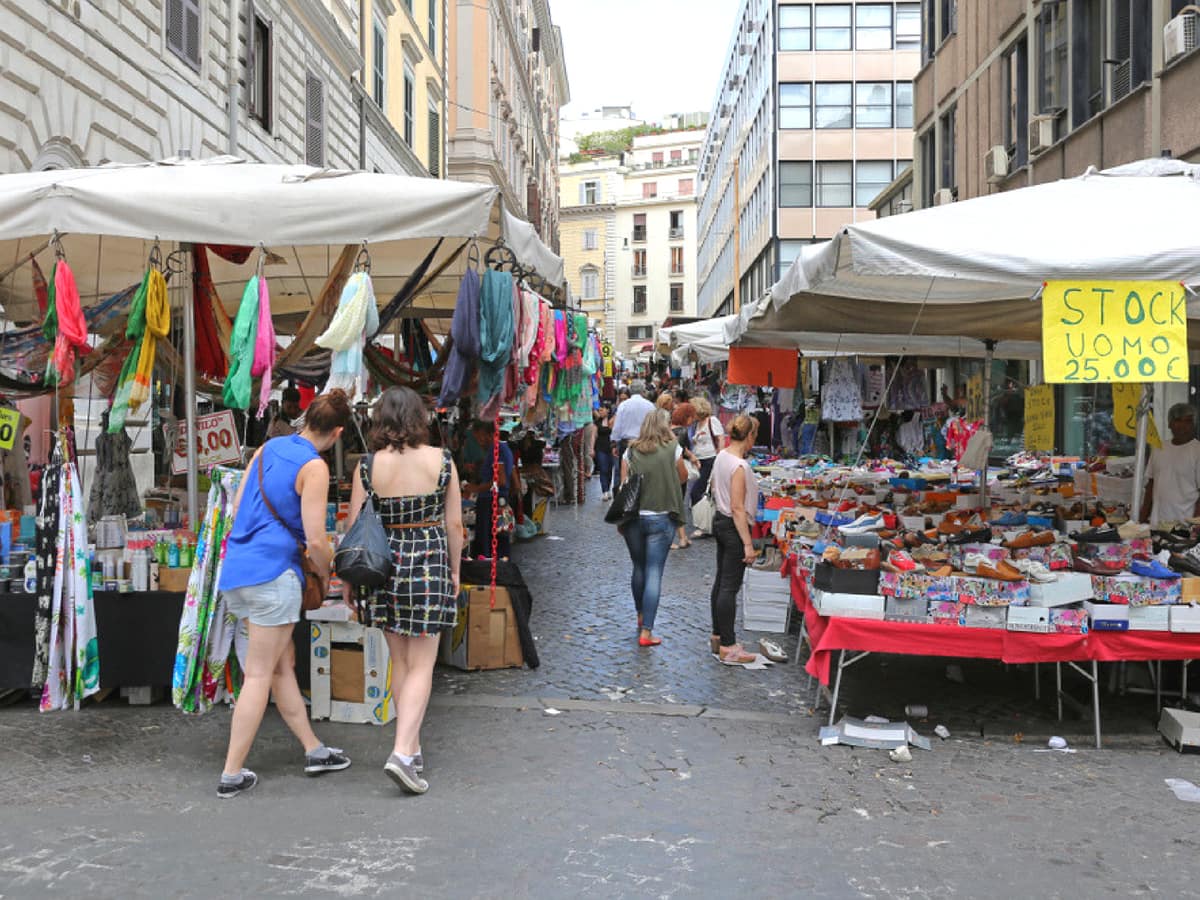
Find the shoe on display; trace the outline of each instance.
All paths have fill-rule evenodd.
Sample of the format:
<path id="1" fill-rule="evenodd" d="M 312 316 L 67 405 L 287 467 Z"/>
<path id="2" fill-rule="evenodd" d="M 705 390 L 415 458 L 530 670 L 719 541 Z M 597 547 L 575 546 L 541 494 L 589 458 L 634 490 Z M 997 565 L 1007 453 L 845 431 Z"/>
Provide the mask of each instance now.
<path id="1" fill-rule="evenodd" d="M 1008 511 L 997 519 L 992 520 L 991 524 L 994 526 L 1009 527 L 1021 526 L 1027 524 L 1027 515 L 1022 512 Z"/>
<path id="2" fill-rule="evenodd" d="M 1070 535 L 1073 540 L 1086 543 L 1120 543 L 1122 538 L 1117 529 L 1107 524 L 1099 527 L 1095 527 Z"/>
<path id="3" fill-rule="evenodd" d="M 1073 559 L 1073 566 L 1076 571 L 1094 575 L 1109 576 L 1120 574 L 1124 569 L 1123 565 L 1114 561 L 1104 561 L 1091 557 L 1076 554 Z"/>
<path id="4" fill-rule="evenodd" d="M 962 569 L 968 573 L 975 573 L 980 565 L 985 565 L 991 562 L 984 554 L 976 553 L 968 553 L 964 558 L 962 565 Z"/>
<path id="5" fill-rule="evenodd" d="M 1200 576 L 1200 562 L 1195 559 L 1189 554 L 1183 554 L 1171 553 L 1169 557 L 1168 565 L 1177 572 Z"/>
<path id="6" fill-rule="evenodd" d="M 895 551 L 888 554 L 887 563 L 899 571 L 904 572 L 912 572 L 923 568 L 907 553 L 900 551 Z"/>
<path id="7" fill-rule="evenodd" d="M 990 578 L 1007 582 L 1025 581 L 1025 575 L 1006 560 L 1001 560 L 994 562 L 987 560 L 978 564 L 976 568 L 976 574 L 982 577 Z"/>
<path id="8" fill-rule="evenodd" d="M 1028 531 L 1017 535 L 1014 539 L 1005 541 L 1004 546 L 1010 549 L 1026 549 L 1038 546 L 1047 546 L 1055 543 L 1055 535 L 1053 531 L 1046 530 L 1044 531 Z"/>
<path id="9" fill-rule="evenodd" d="M 973 543 L 989 543 L 992 539 L 992 533 L 990 527 L 984 527 L 975 529 L 965 529 L 947 538 L 946 543 L 957 545 Z"/>
<path id="10" fill-rule="evenodd" d="M 864 514 L 848 524 L 839 526 L 839 531 L 844 534 L 864 534 L 883 529 L 884 525 L 883 516 L 878 514 Z"/>
<path id="11" fill-rule="evenodd" d="M 1133 574 L 1145 577 L 1159 579 L 1176 579 L 1181 577 L 1180 573 L 1163 566 L 1157 559 L 1146 560 L 1142 559 L 1134 559 L 1130 565 L 1130 570 Z"/>
<path id="12" fill-rule="evenodd" d="M 1012 562 L 1013 566 L 1027 577 L 1029 581 L 1039 583 L 1050 583 L 1058 580 L 1057 576 L 1041 562 L 1028 559 L 1019 559 Z"/>
<path id="13" fill-rule="evenodd" d="M 1117 531 L 1121 539 L 1126 541 L 1130 540 L 1150 538 L 1151 534 L 1148 524 L 1128 521 L 1118 527 Z"/>

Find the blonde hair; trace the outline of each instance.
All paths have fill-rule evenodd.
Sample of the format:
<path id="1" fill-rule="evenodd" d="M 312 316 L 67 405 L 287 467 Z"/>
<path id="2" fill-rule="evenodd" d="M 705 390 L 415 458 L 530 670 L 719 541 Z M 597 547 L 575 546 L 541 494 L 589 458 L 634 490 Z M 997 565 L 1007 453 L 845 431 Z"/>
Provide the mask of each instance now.
<path id="1" fill-rule="evenodd" d="M 707 398 L 702 396 L 697 396 L 690 401 L 696 412 L 698 421 L 701 419 L 706 419 L 712 416 L 712 408 Z"/>
<path id="2" fill-rule="evenodd" d="M 655 404 L 658 409 L 668 411 L 672 410 L 674 405 L 674 399 L 669 392 L 663 392 L 657 399 Z"/>
<path id="3" fill-rule="evenodd" d="M 730 424 L 728 430 L 730 437 L 735 441 L 743 441 L 748 437 L 752 438 L 756 437 L 759 425 L 758 419 L 744 414 L 739 414 Z"/>
<path id="4" fill-rule="evenodd" d="M 632 443 L 632 447 L 642 453 L 651 453 L 676 439 L 670 425 L 670 418 L 665 409 L 658 408 L 647 414 L 640 429 L 638 438 Z"/>

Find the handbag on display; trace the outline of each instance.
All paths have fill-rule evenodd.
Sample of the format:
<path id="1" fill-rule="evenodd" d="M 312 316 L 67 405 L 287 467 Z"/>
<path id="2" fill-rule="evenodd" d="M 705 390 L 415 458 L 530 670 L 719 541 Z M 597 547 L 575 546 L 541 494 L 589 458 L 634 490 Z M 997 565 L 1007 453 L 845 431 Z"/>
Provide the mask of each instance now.
<path id="1" fill-rule="evenodd" d="M 362 459 L 362 476 L 367 495 L 355 521 L 344 536 L 334 557 L 334 568 L 339 577 L 354 587 L 376 588 L 384 585 L 392 573 L 393 559 L 386 531 L 373 503 L 375 496 L 374 490 L 370 486 L 369 469 L 372 455 Z"/>
<path id="2" fill-rule="evenodd" d="M 516 521 L 514 512 L 511 506 L 505 500 L 501 499 L 497 511 L 496 530 L 497 534 L 510 534 L 514 532 L 516 527 Z"/>
<path id="3" fill-rule="evenodd" d="M 326 594 L 324 580 L 315 564 L 308 555 L 305 543 L 295 536 L 289 527 L 278 514 L 267 496 L 263 486 L 263 452 L 259 452 L 257 473 L 260 495 L 267 509 L 280 525 L 295 538 L 300 554 L 301 569 L 304 576 L 302 588 L 302 601 L 301 606 L 304 611 L 316 610 L 323 605 Z"/>
<path id="4" fill-rule="evenodd" d="M 630 518 L 639 514 L 643 477 L 641 473 L 631 473 L 625 482 L 620 485 L 615 492 L 613 501 L 605 515 L 605 522 L 620 525 Z"/>

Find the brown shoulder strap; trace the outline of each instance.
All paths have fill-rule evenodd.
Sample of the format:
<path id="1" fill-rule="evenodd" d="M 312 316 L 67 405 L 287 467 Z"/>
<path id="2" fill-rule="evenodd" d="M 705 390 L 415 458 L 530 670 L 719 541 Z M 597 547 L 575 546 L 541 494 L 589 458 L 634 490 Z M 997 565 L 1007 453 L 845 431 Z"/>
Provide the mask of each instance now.
<path id="1" fill-rule="evenodd" d="M 306 550 L 305 544 L 298 538 L 294 534 L 289 526 L 284 522 L 275 509 L 264 489 L 263 476 L 263 462 L 264 452 L 260 451 L 258 455 L 257 477 L 261 497 L 267 509 L 276 520 L 296 541 L 298 546 L 302 553 Z"/>

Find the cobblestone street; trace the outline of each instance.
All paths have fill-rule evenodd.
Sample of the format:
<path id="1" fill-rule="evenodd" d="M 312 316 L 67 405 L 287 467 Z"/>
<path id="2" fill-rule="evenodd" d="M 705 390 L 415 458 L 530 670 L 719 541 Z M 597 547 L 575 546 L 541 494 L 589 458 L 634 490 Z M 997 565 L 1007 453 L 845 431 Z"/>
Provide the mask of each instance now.
<path id="1" fill-rule="evenodd" d="M 864 664 L 848 685 L 851 712 L 899 715 L 906 701 L 930 704 L 932 718 L 917 727 L 929 735 L 935 720 L 951 723 L 953 737 L 899 765 L 879 751 L 819 746 L 807 679 L 790 663 L 756 672 L 718 666 L 705 652 L 710 541 L 671 555 L 660 628 L 664 646 L 646 651 L 634 645 L 623 548 L 595 501 L 550 512 L 548 537 L 518 548 L 517 559 L 531 588 L 542 669 L 467 674 L 440 669 L 423 739 L 432 791 L 422 798 L 403 797 L 381 773 L 392 730 L 319 722 L 318 735 L 352 755 L 353 768 L 312 781 L 303 776 L 295 743 L 275 714 L 269 714 L 249 760 L 262 782 L 249 796 L 222 804 L 213 794 L 230 723 L 227 709 L 188 719 L 169 706 L 129 707 L 115 698 L 74 713 L 39 714 L 28 704 L 0 711 L 0 898 L 282 896 L 385 897 L 656 897 L 753 895 L 831 897 L 1193 895 L 1199 806 L 1175 800 L 1163 778 L 1200 779 L 1194 758 L 1166 749 L 1152 729 L 1149 698 L 1106 699 L 1106 750 L 1087 749 L 1088 720 L 1070 719 L 1060 727 L 1077 753 L 1048 753 L 1038 731 L 1051 729 L 1049 700 L 1033 701 L 1029 670 L 964 665 L 965 685 L 945 681 L 945 663 L 884 658 Z"/>

